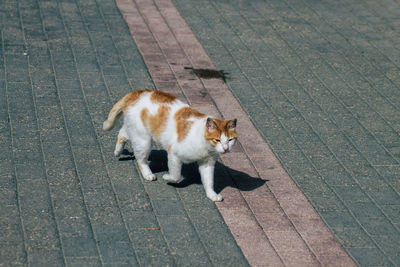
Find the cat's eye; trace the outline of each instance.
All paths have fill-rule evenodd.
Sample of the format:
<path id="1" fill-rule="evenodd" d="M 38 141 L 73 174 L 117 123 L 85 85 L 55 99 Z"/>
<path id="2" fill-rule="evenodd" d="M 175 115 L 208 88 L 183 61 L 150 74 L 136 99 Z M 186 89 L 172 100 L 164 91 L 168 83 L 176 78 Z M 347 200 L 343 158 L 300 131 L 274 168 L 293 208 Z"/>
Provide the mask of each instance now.
<path id="1" fill-rule="evenodd" d="M 233 140 L 233 138 L 232 138 L 228 140 L 229 142 Z"/>
<path id="2" fill-rule="evenodd" d="M 215 139 L 216 142 L 220 142 L 220 139 Z"/>

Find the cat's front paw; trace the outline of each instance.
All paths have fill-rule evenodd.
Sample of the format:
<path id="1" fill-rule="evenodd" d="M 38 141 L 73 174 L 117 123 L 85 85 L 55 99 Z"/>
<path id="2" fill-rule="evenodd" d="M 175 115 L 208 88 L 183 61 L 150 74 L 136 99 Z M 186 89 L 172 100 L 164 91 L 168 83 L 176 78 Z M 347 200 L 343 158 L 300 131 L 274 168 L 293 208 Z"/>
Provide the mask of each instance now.
<path id="1" fill-rule="evenodd" d="M 122 151 L 123 151 L 123 145 L 122 145 L 118 143 L 117 143 L 115 147 L 114 154 L 115 157 L 119 157 L 120 156 Z"/>
<path id="2" fill-rule="evenodd" d="M 119 157 L 121 155 L 122 149 L 121 150 L 117 150 L 117 148 L 114 152 L 114 156 L 117 157 Z"/>
<path id="3" fill-rule="evenodd" d="M 221 194 L 218 194 L 215 193 L 211 194 L 207 194 L 207 197 L 213 201 L 215 202 L 219 202 L 223 200 L 223 198 Z"/>
<path id="4" fill-rule="evenodd" d="M 172 176 L 169 174 L 164 174 L 162 177 L 163 179 L 169 182 L 171 182 L 175 183 L 179 181 L 180 179 L 180 177 L 176 177 Z"/>
<path id="5" fill-rule="evenodd" d="M 144 175 L 144 179 L 148 181 L 152 181 L 156 180 L 156 176 L 155 175 L 151 173 L 152 174 L 149 174 L 145 176 Z"/>

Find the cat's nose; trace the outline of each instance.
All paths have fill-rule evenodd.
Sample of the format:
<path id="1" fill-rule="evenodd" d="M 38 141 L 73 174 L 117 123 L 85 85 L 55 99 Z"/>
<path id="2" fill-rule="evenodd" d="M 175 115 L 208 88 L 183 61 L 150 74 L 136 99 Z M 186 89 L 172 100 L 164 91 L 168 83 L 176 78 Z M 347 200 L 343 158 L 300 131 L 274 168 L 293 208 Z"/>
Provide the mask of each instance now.
<path id="1" fill-rule="evenodd" d="M 226 145 L 225 146 L 224 144 L 223 149 L 225 153 L 228 149 L 228 146 Z"/>

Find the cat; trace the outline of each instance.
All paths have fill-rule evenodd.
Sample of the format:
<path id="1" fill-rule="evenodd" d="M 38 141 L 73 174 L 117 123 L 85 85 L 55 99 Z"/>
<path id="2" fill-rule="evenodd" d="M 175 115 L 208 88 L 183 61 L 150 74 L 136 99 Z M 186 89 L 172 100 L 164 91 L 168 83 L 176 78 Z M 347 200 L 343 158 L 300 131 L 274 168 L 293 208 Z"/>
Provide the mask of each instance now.
<path id="1" fill-rule="evenodd" d="M 237 119 L 229 120 L 222 120 L 210 117 L 197 111 L 181 101 L 176 97 L 168 93 L 156 90 L 145 89 L 131 92 L 124 96 L 112 107 L 107 119 L 103 124 L 103 130 L 111 130 L 122 113 L 123 115 L 123 125 L 118 134 L 114 155 L 118 157 L 121 153 L 127 140 L 131 143 L 138 166 L 144 179 L 151 181 L 156 179 L 149 167 L 147 160 L 150 152 L 152 139 L 159 144 L 168 152 L 168 166 L 169 172 L 162 177 L 167 181 L 175 183 L 181 181 L 181 168 L 183 163 L 198 162 L 201 179 L 207 197 L 213 201 L 223 201 L 222 196 L 214 191 L 214 168 L 218 153 L 226 153 L 231 150 L 237 139 L 236 127 Z"/>

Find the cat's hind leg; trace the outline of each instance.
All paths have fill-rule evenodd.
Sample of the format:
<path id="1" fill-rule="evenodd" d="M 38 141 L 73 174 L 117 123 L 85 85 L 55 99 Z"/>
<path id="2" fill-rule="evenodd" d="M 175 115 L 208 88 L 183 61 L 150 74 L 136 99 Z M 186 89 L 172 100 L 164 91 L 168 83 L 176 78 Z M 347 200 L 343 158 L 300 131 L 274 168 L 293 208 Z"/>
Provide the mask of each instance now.
<path id="1" fill-rule="evenodd" d="M 151 148 L 151 136 L 149 135 L 135 135 L 135 136 L 131 138 L 131 142 L 134 152 L 135 157 L 137 161 L 138 166 L 141 172 L 144 179 L 150 181 L 152 181 L 156 179 L 155 175 L 152 172 L 148 164 L 148 158 Z"/>
<path id="2" fill-rule="evenodd" d="M 127 135 L 126 131 L 124 127 L 122 127 L 119 132 L 118 135 L 116 144 L 114 152 L 114 154 L 116 157 L 120 156 L 121 153 L 124 148 L 125 143 L 129 140 L 128 133 Z"/>

